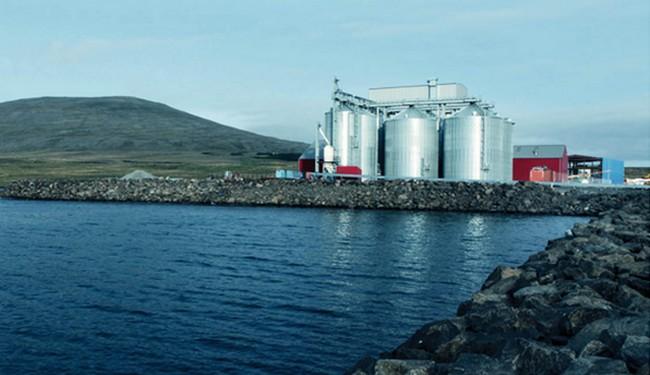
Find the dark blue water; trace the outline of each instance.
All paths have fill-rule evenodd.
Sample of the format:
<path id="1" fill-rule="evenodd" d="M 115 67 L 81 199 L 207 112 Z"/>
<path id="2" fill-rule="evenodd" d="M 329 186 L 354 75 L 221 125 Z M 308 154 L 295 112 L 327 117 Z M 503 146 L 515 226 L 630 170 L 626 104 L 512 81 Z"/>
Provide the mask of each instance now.
<path id="1" fill-rule="evenodd" d="M 365 354 L 374 354 L 394 347 L 427 321 L 454 315 L 457 304 L 474 292 L 494 266 L 501 264 L 520 264 L 532 253 L 542 249 L 548 239 L 560 236 L 574 223 L 585 219 L 558 217 L 476 214 L 274 208 L 262 208 L 10 201 L 0 199 L 0 373 L 203 373 L 284 374 L 341 372 Z"/>

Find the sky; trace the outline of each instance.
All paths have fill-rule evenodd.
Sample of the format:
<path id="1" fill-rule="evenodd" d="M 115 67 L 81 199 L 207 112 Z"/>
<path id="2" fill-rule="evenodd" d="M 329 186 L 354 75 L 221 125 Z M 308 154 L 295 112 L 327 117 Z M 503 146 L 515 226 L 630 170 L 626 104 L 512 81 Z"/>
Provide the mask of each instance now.
<path id="1" fill-rule="evenodd" d="M 47 96 L 135 96 L 159 102 L 231 126 L 291 140 L 312 141 L 315 127 L 330 104 L 333 77 L 339 77 L 342 90 L 366 97 L 370 87 L 425 83 L 427 79 L 463 83 L 471 94 L 495 104 L 497 112 L 515 120 L 514 144 L 567 144 L 570 153 L 590 154 L 626 160 L 626 165 L 650 165 L 650 2 L 644 0 L 451 1 L 287 0 L 268 1 L 62 0 L 0 0 L 0 102 L 23 98 Z"/>

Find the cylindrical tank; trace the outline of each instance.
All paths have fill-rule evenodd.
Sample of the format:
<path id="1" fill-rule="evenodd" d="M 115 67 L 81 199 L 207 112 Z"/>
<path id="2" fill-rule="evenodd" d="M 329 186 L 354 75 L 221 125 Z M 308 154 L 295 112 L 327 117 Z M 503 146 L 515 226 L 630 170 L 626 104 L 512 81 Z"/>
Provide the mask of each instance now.
<path id="1" fill-rule="evenodd" d="M 376 176 L 377 166 L 377 142 L 378 138 L 377 127 L 377 116 L 366 110 L 360 110 L 355 113 L 354 137 L 352 143 L 352 149 L 351 164 L 360 167 L 363 175 L 372 176 Z"/>
<path id="2" fill-rule="evenodd" d="M 351 165 L 352 143 L 352 138 L 354 135 L 354 128 L 355 114 L 352 109 L 345 105 L 339 105 L 334 112 L 334 121 L 332 125 L 332 141 L 335 151 L 335 159 L 338 165 L 343 166 L 347 166 Z"/>
<path id="3" fill-rule="evenodd" d="M 332 146 L 328 145 L 327 144 L 324 148 L 324 162 L 329 163 L 335 162 L 334 161 L 334 150 Z"/>
<path id="4" fill-rule="evenodd" d="M 435 119 L 425 113 L 414 108 L 408 108 L 384 123 L 384 142 L 385 150 L 384 173 L 387 178 L 438 178 L 438 138 L 437 125 Z"/>
<path id="5" fill-rule="evenodd" d="M 472 103 L 445 120 L 443 130 L 444 146 L 443 177 L 450 179 L 485 180 L 494 180 L 505 181 L 511 179 L 512 138 L 512 123 Z"/>
<path id="6" fill-rule="evenodd" d="M 335 153 L 333 146 L 329 145 L 325 145 L 323 151 L 323 157 L 324 167 L 323 165 L 324 172 L 333 173 L 334 169 Z"/>

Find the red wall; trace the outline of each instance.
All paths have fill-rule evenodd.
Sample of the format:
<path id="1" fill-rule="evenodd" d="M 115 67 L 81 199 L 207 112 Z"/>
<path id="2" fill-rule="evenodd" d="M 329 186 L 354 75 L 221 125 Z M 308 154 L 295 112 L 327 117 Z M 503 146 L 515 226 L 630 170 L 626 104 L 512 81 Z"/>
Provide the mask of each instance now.
<path id="1" fill-rule="evenodd" d="M 568 179 L 568 157 L 566 154 L 561 158 L 519 158 L 513 159 L 513 180 L 518 181 L 530 181 L 530 170 L 534 167 L 546 167 L 551 170 L 556 172 L 555 175 L 555 182 L 566 182 Z"/>
<path id="2" fill-rule="evenodd" d="M 315 164 L 315 160 L 313 159 L 299 159 L 298 162 L 298 170 L 304 174 L 307 172 L 314 172 Z"/>

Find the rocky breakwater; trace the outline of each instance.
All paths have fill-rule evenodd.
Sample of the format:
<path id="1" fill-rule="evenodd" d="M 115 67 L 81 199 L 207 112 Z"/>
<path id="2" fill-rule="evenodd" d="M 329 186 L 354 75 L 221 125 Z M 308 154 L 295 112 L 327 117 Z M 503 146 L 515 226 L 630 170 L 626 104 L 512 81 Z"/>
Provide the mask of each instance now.
<path id="1" fill-rule="evenodd" d="M 485 281 L 480 291 L 459 306 L 456 317 L 425 325 L 404 343 L 390 352 L 382 354 L 379 359 L 365 358 L 349 372 L 356 375 L 371 374 L 563 374 L 568 375 L 591 374 L 650 374 L 650 194 L 643 199 L 616 210 L 604 212 L 587 224 L 578 224 L 563 238 L 551 241 L 545 250 L 534 255 L 519 268 L 497 267 Z"/>
<path id="2" fill-rule="evenodd" d="M 639 191 L 632 189 L 603 189 L 597 190 L 557 188 L 533 183 L 502 184 L 497 183 L 430 181 L 380 181 L 366 182 L 338 180 L 333 182 L 294 180 L 264 180 L 232 181 L 217 179 L 152 179 L 138 180 L 100 179 L 83 181 L 72 180 L 54 181 L 31 180 L 14 182 L 1 194 L 7 197 L 22 199 L 116 201 L 129 201 L 175 203 L 265 205 L 321 207 L 407 209 L 457 211 L 503 212 L 570 215 L 592 215 L 647 197 L 647 191 Z"/>

